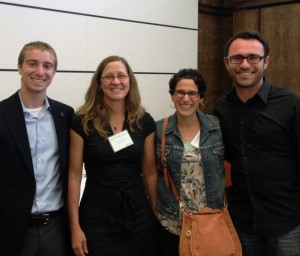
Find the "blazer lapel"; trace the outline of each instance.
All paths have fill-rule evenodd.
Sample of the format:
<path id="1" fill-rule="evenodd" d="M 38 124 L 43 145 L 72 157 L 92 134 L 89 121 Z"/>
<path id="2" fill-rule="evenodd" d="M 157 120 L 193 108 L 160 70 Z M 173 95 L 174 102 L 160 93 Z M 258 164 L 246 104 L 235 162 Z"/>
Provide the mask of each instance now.
<path id="1" fill-rule="evenodd" d="M 64 150 L 66 147 L 66 141 L 65 134 L 63 131 L 65 130 L 65 126 L 64 122 L 65 114 L 54 101 L 49 98 L 48 97 L 49 105 L 50 105 L 53 118 L 56 130 L 57 139 L 58 143 L 60 160 L 60 165 L 62 168 L 65 164 L 65 159 L 64 155 L 65 151 Z"/>
<path id="2" fill-rule="evenodd" d="M 30 174 L 34 176 L 34 172 L 31 153 L 30 146 L 28 139 L 27 131 L 23 111 L 18 92 L 17 92 L 8 99 L 5 105 L 4 117 L 7 123 L 8 128 L 12 135 L 14 141 L 21 155 L 24 160 L 28 170 L 29 170 Z"/>

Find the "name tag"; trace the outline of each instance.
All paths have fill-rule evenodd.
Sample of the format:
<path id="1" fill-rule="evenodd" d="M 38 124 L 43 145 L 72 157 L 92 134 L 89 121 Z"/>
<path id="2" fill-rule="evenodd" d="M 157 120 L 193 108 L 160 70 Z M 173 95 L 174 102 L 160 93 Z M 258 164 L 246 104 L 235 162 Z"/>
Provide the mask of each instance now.
<path id="1" fill-rule="evenodd" d="M 125 148 L 134 144 L 127 130 L 125 130 L 121 132 L 112 136 L 108 137 L 108 139 L 112 148 L 114 152 L 117 152 Z"/>

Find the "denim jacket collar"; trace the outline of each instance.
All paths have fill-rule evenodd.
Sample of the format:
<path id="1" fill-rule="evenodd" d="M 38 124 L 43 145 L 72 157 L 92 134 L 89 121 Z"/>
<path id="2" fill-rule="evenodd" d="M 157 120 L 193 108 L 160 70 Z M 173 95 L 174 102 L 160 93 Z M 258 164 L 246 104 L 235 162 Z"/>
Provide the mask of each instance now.
<path id="1" fill-rule="evenodd" d="M 206 114 L 198 110 L 196 111 L 197 115 L 200 121 L 201 127 L 200 140 L 200 144 L 202 144 L 208 136 L 210 131 L 212 131 L 216 129 L 219 129 L 219 125 L 211 121 L 211 120 L 207 118 Z M 169 117 L 168 124 L 165 130 L 165 133 L 166 135 L 173 132 L 175 134 L 179 137 L 179 132 L 177 122 L 177 112 L 174 113 L 174 114 Z"/>

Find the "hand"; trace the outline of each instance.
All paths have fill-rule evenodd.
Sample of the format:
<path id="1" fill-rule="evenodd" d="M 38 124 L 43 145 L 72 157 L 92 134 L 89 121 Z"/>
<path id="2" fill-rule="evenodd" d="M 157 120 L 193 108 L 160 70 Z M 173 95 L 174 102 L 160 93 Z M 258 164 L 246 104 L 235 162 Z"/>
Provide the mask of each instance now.
<path id="1" fill-rule="evenodd" d="M 71 238 L 72 248 L 76 256 L 84 256 L 87 254 L 88 254 L 87 242 L 86 237 L 82 230 L 79 228 L 75 229 L 77 230 L 72 230 L 71 234 Z"/>

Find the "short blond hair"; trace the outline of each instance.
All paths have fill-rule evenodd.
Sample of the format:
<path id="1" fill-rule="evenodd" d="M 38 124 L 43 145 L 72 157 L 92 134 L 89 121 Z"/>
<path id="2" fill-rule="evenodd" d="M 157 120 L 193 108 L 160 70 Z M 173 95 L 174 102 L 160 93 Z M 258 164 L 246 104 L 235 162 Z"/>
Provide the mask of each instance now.
<path id="1" fill-rule="evenodd" d="M 54 58 L 55 58 L 54 63 L 54 69 L 57 70 L 58 62 L 56 53 L 52 46 L 45 42 L 39 41 L 33 41 L 35 42 L 31 42 L 24 45 L 19 55 L 18 60 L 18 65 L 21 66 L 22 66 L 23 63 L 25 58 L 25 54 L 27 50 L 34 49 L 38 49 L 47 51 L 53 54 Z"/>

